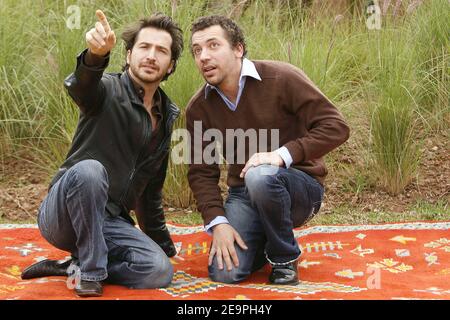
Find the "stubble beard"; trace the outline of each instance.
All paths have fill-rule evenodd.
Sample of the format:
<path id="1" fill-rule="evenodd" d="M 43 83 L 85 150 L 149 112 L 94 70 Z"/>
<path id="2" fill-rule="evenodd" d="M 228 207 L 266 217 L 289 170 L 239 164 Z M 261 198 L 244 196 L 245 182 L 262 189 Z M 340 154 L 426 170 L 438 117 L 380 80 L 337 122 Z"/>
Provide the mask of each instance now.
<path id="1" fill-rule="evenodd" d="M 155 73 L 153 74 L 149 74 L 147 73 L 138 66 L 131 66 L 130 64 L 130 69 L 134 76 L 140 81 L 145 84 L 152 84 L 161 82 L 165 75 L 165 72 L 164 74 L 160 74 L 160 73 L 155 71 Z"/>

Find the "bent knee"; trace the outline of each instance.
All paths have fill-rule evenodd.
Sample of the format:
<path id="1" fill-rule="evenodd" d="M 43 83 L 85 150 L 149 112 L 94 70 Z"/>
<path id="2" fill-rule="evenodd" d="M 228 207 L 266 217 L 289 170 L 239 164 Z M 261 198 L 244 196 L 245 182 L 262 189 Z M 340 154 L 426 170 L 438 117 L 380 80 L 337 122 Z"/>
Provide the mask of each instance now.
<path id="1" fill-rule="evenodd" d="M 269 165 L 258 165 L 260 166 L 250 168 L 245 175 L 245 185 L 249 191 L 262 188 L 276 181 L 276 175 L 280 168 L 275 166 Z"/>
<path id="2" fill-rule="evenodd" d="M 209 274 L 209 276 L 212 281 L 229 284 L 233 284 L 238 283 L 246 279 L 250 273 L 249 271 L 245 271 L 238 268 L 233 267 L 233 269 L 229 271 L 225 268 L 224 267 L 221 271 L 217 266 L 211 266 L 208 268 Z"/>
<path id="3" fill-rule="evenodd" d="M 91 159 L 87 159 L 79 162 L 69 169 L 72 175 L 75 179 L 78 184 L 82 184 L 87 186 L 91 186 L 107 187 L 108 183 L 108 176 L 107 172 L 105 168 L 99 161 Z"/>
<path id="4" fill-rule="evenodd" d="M 165 262 L 166 261 L 165 263 L 159 265 L 155 272 L 156 276 L 156 280 L 155 283 L 156 287 L 161 288 L 163 288 L 169 286 L 172 281 L 174 274 L 174 270 L 172 265 L 169 260 L 166 256 Z"/>
<path id="5" fill-rule="evenodd" d="M 160 259 L 159 258 L 157 263 L 152 263 L 152 266 L 148 269 L 148 273 L 142 278 L 139 288 L 153 289 L 154 288 L 164 288 L 170 285 L 173 279 L 174 274 L 174 270 L 172 265 L 168 257 L 166 255 Z"/>

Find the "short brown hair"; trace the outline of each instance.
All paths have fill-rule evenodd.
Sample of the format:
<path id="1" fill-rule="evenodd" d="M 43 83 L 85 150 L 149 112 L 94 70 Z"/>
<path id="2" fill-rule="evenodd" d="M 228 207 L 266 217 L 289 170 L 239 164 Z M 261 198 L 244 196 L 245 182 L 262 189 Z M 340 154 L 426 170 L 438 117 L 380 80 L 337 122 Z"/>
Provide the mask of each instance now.
<path id="1" fill-rule="evenodd" d="M 234 21 L 227 17 L 218 15 L 213 15 L 209 16 L 201 17 L 194 22 L 191 27 L 191 54 L 192 52 L 192 36 L 195 32 L 200 31 L 212 26 L 218 25 L 225 31 L 226 37 L 231 46 L 234 48 L 240 43 L 243 47 L 243 57 L 247 54 L 246 46 L 244 36 L 242 31 L 238 25 Z"/>
<path id="2" fill-rule="evenodd" d="M 169 33 L 172 39 L 171 52 L 171 58 L 174 62 L 174 64 L 171 72 L 166 74 L 162 80 L 166 80 L 169 76 L 171 74 L 175 72 L 177 61 L 180 57 L 183 50 L 183 35 L 182 31 L 172 19 L 172 18 L 161 13 L 155 13 L 149 17 L 140 19 L 140 20 L 126 27 L 121 36 L 125 43 L 125 51 L 132 50 L 139 33 L 142 29 L 150 27 L 166 31 Z M 122 70 L 128 69 L 129 65 L 126 63 Z"/>

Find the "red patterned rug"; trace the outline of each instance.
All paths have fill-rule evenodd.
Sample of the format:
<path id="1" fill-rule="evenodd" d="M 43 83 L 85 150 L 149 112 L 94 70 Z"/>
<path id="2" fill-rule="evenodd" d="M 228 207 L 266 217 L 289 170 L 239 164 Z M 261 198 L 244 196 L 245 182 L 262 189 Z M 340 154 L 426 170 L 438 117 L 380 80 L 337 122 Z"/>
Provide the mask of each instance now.
<path id="1" fill-rule="evenodd" d="M 300 283 L 295 286 L 276 286 L 266 283 L 271 268 L 267 266 L 253 274 L 247 281 L 236 285 L 228 285 L 210 281 L 207 276 L 207 259 L 210 237 L 203 232 L 201 227 L 190 227 L 170 226 L 170 230 L 179 252 L 175 258 L 171 259 L 176 272 L 171 286 L 165 289 L 149 290 L 133 290 L 113 285 L 105 285 L 103 299 L 117 300 L 128 299 L 192 299 L 201 300 L 205 299 L 240 300 L 251 299 L 262 300 L 281 299 L 285 300 L 298 299 L 450 299 L 450 222 L 412 222 L 406 223 L 375 225 L 332 226 L 318 226 L 296 229 L 295 234 L 303 252 L 299 266 Z M 24 281 L 20 279 L 22 269 L 35 262 L 45 258 L 64 259 L 67 253 L 54 249 L 40 235 L 35 226 L 15 225 L 0 225 L 0 299 L 77 299 L 72 290 L 68 289 L 65 277 L 51 277 Z"/>

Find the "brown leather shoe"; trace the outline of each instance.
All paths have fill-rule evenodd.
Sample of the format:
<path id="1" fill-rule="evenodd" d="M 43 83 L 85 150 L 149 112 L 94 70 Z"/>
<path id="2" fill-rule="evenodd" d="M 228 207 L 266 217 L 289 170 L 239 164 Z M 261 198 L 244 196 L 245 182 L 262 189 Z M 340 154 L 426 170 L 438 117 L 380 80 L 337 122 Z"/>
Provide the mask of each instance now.
<path id="1" fill-rule="evenodd" d="M 36 263 L 28 267 L 22 272 L 21 277 L 23 280 L 50 276 L 67 276 L 67 270 L 71 263 L 72 259 L 66 260 L 68 261 L 61 262 L 57 260 L 51 260 L 47 259 Z"/>
<path id="2" fill-rule="evenodd" d="M 80 282 L 76 285 L 74 289 L 76 294 L 81 297 L 98 297 L 102 296 L 103 292 L 102 286 L 101 282 L 96 281 L 92 281 L 80 280 Z"/>

